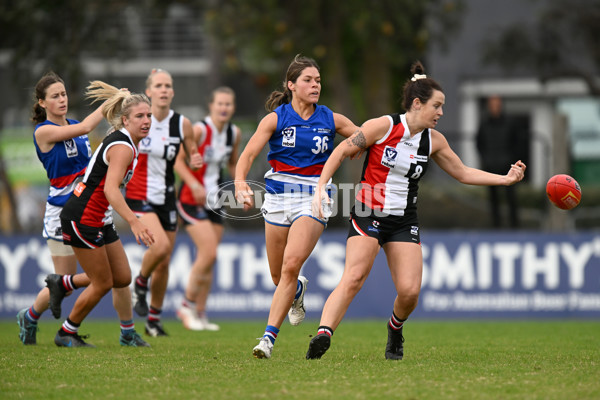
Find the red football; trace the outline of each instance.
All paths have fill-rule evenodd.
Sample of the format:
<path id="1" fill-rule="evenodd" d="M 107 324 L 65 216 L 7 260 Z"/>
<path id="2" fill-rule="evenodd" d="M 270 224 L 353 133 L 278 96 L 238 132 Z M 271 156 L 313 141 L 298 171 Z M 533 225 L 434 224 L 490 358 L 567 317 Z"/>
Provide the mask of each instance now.
<path id="1" fill-rule="evenodd" d="M 549 199 L 556 207 L 565 210 L 569 210 L 574 208 L 581 202 L 581 190 L 580 186 L 576 180 L 570 176 L 565 174 L 559 174 L 550 178 L 546 186 L 546 192 Z"/>

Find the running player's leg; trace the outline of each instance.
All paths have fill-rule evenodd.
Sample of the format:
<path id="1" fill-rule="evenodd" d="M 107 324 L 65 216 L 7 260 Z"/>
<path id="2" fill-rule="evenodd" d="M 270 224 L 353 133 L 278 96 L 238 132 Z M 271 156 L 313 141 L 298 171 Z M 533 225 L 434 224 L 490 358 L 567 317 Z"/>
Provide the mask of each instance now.
<path id="1" fill-rule="evenodd" d="M 271 350 L 284 319 L 294 301 L 300 269 L 314 248 L 325 227 L 322 223 L 310 217 L 304 217 L 297 218 L 287 232 L 287 236 L 285 248 L 277 247 L 281 245 L 284 240 L 285 231 L 277 226 L 265 223 L 265 234 L 267 238 L 267 251 L 269 255 L 269 261 L 276 256 L 282 256 L 279 282 L 274 293 L 266 329 L 261 341 L 254 349 L 254 356 L 260 358 L 270 358 Z M 270 340 L 271 345 L 264 357 L 261 352 L 267 343 L 262 341 L 266 338 Z M 271 276 L 275 271 L 271 265 Z"/>
<path id="2" fill-rule="evenodd" d="M 84 289 L 78 297 L 69 316 L 55 337 L 55 342 L 58 346 L 75 347 L 85 347 L 90 346 L 82 340 L 83 338 L 78 335 L 78 329 L 84 319 L 99 302 L 102 298 L 113 286 L 113 277 L 110 263 L 105 246 L 93 249 L 73 247 L 77 259 L 90 280 L 90 284 Z"/>
<path id="3" fill-rule="evenodd" d="M 209 219 L 203 219 L 186 226 L 186 230 L 196 246 L 196 256 L 189 277 L 182 306 L 178 312 L 178 316 L 182 321 L 183 325 L 188 329 L 195 330 L 219 330 L 218 325 L 210 323 L 206 314 L 206 306 L 212 283 L 213 275 L 213 268 L 217 255 L 217 251 L 223 232 L 223 225 L 211 222 Z"/>
<path id="4" fill-rule="evenodd" d="M 365 236 L 353 236 L 348 238 L 346 246 L 346 260 L 344 272 L 339 283 L 328 298 L 324 306 L 317 334 L 311 341 L 306 357 L 308 359 L 317 359 L 322 357 L 329 347 L 331 337 L 343 318 L 349 306 L 356 295 L 360 291 L 370 272 L 376 257 L 380 249 L 379 243 L 376 238 Z"/>
<path id="5" fill-rule="evenodd" d="M 401 360 L 403 357 L 403 345 L 404 341 L 403 330 L 404 323 L 409 316 L 417 306 L 422 280 L 422 250 L 420 244 L 408 242 L 388 242 L 383 247 L 385 251 L 393 282 L 397 291 L 397 295 L 393 307 L 393 312 L 387 325 L 388 331 L 388 340 L 385 353 L 386 359 Z"/>
<path id="6" fill-rule="evenodd" d="M 118 315 L 120 323 L 120 337 L 119 341 L 121 345 L 135 347 L 149 347 L 150 345 L 141 338 L 139 334 L 135 331 L 132 306 L 132 297 L 129 283 L 131 280 L 131 271 L 126 254 L 120 241 L 116 241 L 105 246 L 107 251 L 113 273 L 114 281 L 115 286 L 122 286 L 112 288 L 113 305 Z"/>
<path id="7" fill-rule="evenodd" d="M 136 277 L 134 285 L 134 309 L 138 315 L 143 316 L 148 315 L 148 303 L 146 297 L 148 289 L 160 291 L 165 284 L 161 282 L 154 288 L 150 278 L 155 270 L 165 262 L 168 264 L 173 247 L 172 241 L 163 227 L 157 214 L 153 212 L 148 212 L 139 216 L 140 221 L 148 227 L 153 234 L 155 240 L 154 244 L 147 249 L 144 254 L 139 275 Z M 164 279 L 165 271 L 159 271 L 155 278 L 159 280 Z M 168 277 L 168 268 L 165 275 Z"/>

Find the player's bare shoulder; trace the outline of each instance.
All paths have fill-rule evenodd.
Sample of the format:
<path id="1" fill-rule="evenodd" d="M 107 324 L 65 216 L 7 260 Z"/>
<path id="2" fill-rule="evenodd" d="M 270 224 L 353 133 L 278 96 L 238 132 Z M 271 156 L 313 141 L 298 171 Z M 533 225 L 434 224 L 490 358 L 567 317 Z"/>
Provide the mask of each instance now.
<path id="1" fill-rule="evenodd" d="M 430 129 L 432 149 L 432 153 L 435 153 L 439 151 L 449 147 L 448 141 L 447 140 L 445 136 L 440 132 L 434 129 Z"/>
<path id="2" fill-rule="evenodd" d="M 385 136 L 392 128 L 393 122 L 389 116 L 385 115 L 376 118 L 370 119 L 364 122 L 360 129 L 363 134 L 366 141 L 367 147 L 371 145 L 379 140 Z"/>

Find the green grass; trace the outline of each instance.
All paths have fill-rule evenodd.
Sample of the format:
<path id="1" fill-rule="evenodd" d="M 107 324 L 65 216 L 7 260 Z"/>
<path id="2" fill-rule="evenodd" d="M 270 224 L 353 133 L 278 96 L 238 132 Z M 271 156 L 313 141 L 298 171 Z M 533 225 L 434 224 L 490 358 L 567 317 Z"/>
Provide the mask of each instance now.
<path id="1" fill-rule="evenodd" d="M 153 348 L 122 348 L 118 342 L 118 323 L 93 320 L 83 323 L 81 334 L 91 333 L 89 340 L 97 349 L 58 349 L 52 342 L 60 321 L 41 322 L 37 346 L 23 346 L 19 341 L 16 321 L 0 320 L 0 399 L 91 399 L 95 398 L 170 399 L 288 399 L 345 398 L 368 399 L 398 398 L 413 399 L 600 399 L 600 321 L 491 322 L 473 321 L 463 322 L 410 320 L 405 327 L 405 358 L 401 361 L 386 361 L 383 354 L 387 335 L 385 321 L 344 320 L 332 339 L 332 346 L 323 359 L 308 361 L 304 358 L 311 335 L 316 331 L 318 321 L 306 321 L 297 328 L 284 322 L 271 360 L 256 360 L 250 354 L 264 328 L 264 322 L 249 321 L 237 323 L 221 321 L 221 332 L 192 332 L 184 330 L 177 321 L 165 321 L 165 327 L 172 336 L 168 338 L 147 338 Z M 137 320 L 138 331 L 143 329 L 142 320 Z"/>

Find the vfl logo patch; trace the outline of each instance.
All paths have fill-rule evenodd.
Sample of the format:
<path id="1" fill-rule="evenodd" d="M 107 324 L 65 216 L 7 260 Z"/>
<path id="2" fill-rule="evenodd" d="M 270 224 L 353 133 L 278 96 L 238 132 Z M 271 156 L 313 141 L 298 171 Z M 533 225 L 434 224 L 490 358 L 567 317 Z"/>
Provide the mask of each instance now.
<path id="1" fill-rule="evenodd" d="M 142 152 L 146 153 L 150 152 L 151 140 L 151 138 L 149 137 L 144 137 L 140 142 L 138 147 L 140 152 Z"/>
<path id="2" fill-rule="evenodd" d="M 295 147 L 296 133 L 296 127 L 289 127 L 282 130 L 282 146 L 285 147 Z"/>
<path id="3" fill-rule="evenodd" d="M 75 142 L 74 139 L 69 139 L 64 141 L 66 153 L 68 158 L 76 157 L 78 154 L 78 150 Z"/>
<path id="4" fill-rule="evenodd" d="M 125 186 L 131 179 L 133 175 L 134 171 L 135 170 L 128 170 L 122 182 L 122 183 L 121 187 Z"/>
<path id="5" fill-rule="evenodd" d="M 382 165 L 391 169 L 395 167 L 397 158 L 398 152 L 394 147 L 386 146 L 383 153 L 382 157 L 381 162 Z"/>
<path id="6" fill-rule="evenodd" d="M 204 161 L 213 160 L 215 153 L 214 149 L 210 146 L 207 146 L 205 149 L 204 157 Z"/>
<path id="7" fill-rule="evenodd" d="M 419 230 L 418 226 L 411 226 L 411 235 L 418 235 L 418 230 Z"/>

